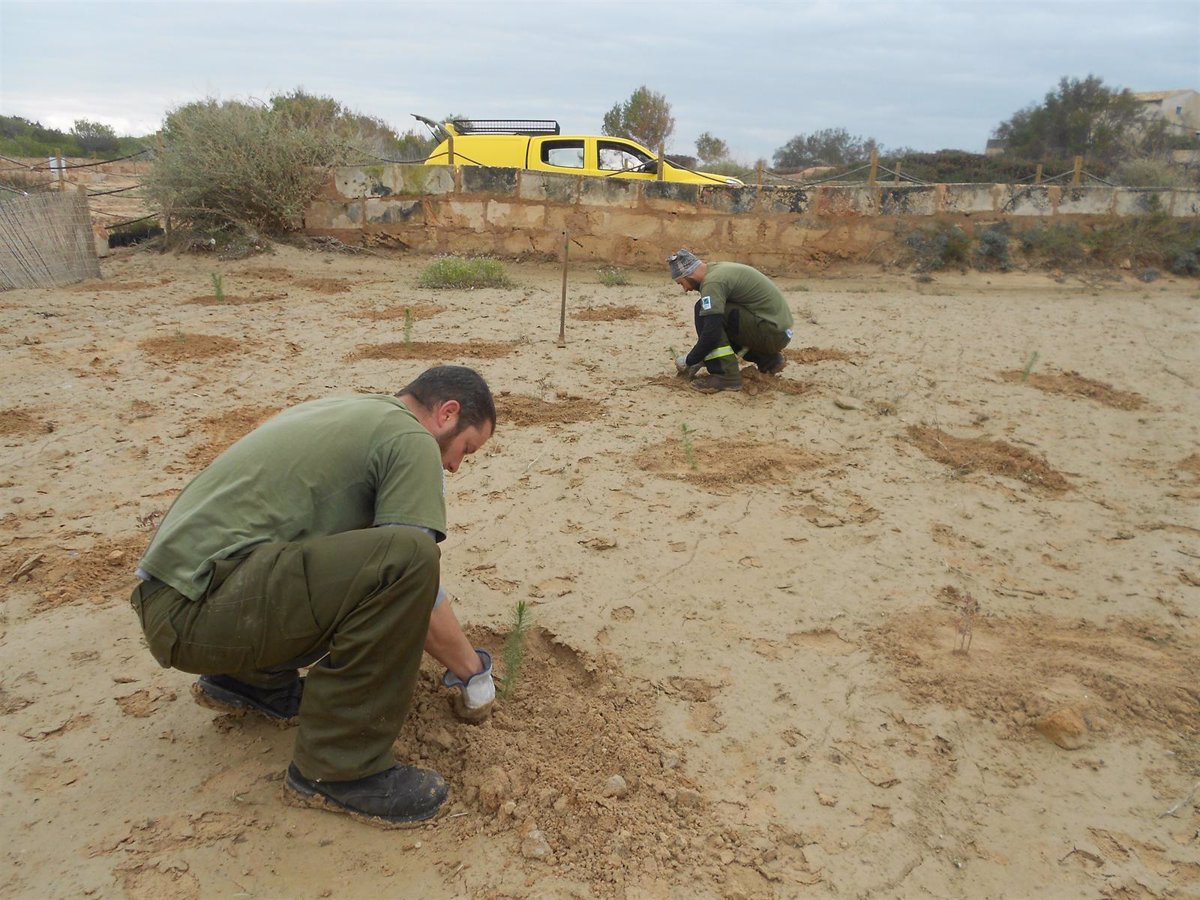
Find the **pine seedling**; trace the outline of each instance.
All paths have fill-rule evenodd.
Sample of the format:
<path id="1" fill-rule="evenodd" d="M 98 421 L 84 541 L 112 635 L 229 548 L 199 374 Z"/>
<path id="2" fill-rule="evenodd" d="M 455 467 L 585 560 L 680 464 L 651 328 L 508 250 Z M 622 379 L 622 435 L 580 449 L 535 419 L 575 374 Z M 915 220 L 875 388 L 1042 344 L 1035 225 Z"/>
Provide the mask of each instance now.
<path id="1" fill-rule="evenodd" d="M 213 286 L 213 293 L 216 301 L 220 303 L 224 302 L 225 298 L 223 287 L 223 276 L 219 273 L 210 273 Z"/>
<path id="2" fill-rule="evenodd" d="M 691 434 L 694 433 L 694 429 L 690 429 L 687 423 L 681 423 L 681 438 L 684 451 L 689 467 L 694 471 L 698 471 L 698 466 L 694 447 L 691 438 Z"/>
<path id="3" fill-rule="evenodd" d="M 498 696 L 502 699 L 507 699 L 514 691 L 519 682 L 521 669 L 525 656 L 525 642 L 531 619 L 527 603 L 523 600 L 517 602 L 514 610 L 513 625 L 505 639 L 501 653 L 504 671 L 499 680 Z"/>
<path id="4" fill-rule="evenodd" d="M 412 332 L 414 319 L 411 308 L 406 307 L 404 318 L 404 343 L 406 347 L 411 346 L 412 340 Z"/>
<path id="5" fill-rule="evenodd" d="M 1037 362 L 1040 354 L 1035 350 L 1029 356 L 1023 370 L 1022 381 L 1027 381 L 1031 373 L 1033 368 Z"/>

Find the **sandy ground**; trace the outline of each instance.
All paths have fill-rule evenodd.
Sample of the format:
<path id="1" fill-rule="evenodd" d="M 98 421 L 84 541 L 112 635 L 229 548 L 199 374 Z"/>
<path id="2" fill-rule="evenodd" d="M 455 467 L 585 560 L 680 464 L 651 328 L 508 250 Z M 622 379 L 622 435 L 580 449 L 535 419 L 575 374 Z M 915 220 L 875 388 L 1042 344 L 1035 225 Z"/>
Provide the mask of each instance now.
<path id="1" fill-rule="evenodd" d="M 0 585 L 1 896 L 8 897 L 1012 897 L 1200 897 L 1200 289 L 1195 281 L 940 275 L 931 281 L 876 273 L 780 281 L 799 321 L 788 369 L 739 395 L 697 396 L 671 375 L 671 354 L 689 346 L 690 304 L 661 272 L 632 272 L 629 286 L 604 287 L 593 265 L 572 265 L 564 348 L 557 348 L 561 271 L 555 264 L 510 263 L 513 290 L 430 291 L 414 287 L 424 259 L 279 249 L 241 262 L 122 249 L 102 264 L 105 279 L 67 288 L 0 294 Z M 447 815 L 423 829 L 388 832 L 281 802 L 291 732 L 218 715 L 191 702 L 190 676 L 155 666 L 126 602 L 135 561 L 176 491 L 215 454 L 275 410 L 310 397 L 395 389 L 436 361 L 475 364 L 497 391 L 502 417 L 496 438 L 447 482 L 451 535 L 443 546 L 445 580 L 476 640 L 500 654 L 520 600 L 533 621 L 514 690 L 487 724 L 458 724 L 430 666 L 396 749 L 400 759 L 438 767 L 453 783 Z M 212 272 L 222 273 L 225 302 L 213 299 Z"/>

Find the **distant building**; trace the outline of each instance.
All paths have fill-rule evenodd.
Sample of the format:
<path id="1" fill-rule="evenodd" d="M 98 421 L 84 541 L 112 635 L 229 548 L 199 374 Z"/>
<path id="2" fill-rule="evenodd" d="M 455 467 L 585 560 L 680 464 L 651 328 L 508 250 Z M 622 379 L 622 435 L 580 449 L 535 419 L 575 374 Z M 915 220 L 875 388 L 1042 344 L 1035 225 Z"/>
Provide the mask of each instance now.
<path id="1" fill-rule="evenodd" d="M 1006 142 L 1000 139 L 992 138 L 987 141 L 985 151 L 985 157 L 997 157 L 1003 155 L 1006 149 Z"/>
<path id="2" fill-rule="evenodd" d="M 1200 138 L 1200 91 L 1188 89 L 1142 92 L 1134 93 L 1134 97 L 1141 103 L 1148 114 L 1166 122 L 1171 136 L 1181 136 L 1191 138 Z"/>

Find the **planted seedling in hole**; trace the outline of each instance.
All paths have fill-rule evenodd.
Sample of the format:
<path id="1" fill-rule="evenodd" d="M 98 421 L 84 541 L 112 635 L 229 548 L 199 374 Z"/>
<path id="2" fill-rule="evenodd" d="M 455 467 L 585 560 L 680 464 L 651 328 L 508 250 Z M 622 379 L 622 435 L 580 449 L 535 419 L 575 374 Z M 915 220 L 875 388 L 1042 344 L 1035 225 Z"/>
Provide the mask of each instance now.
<path id="1" fill-rule="evenodd" d="M 689 428 L 686 423 L 681 423 L 681 438 L 686 459 L 690 468 L 694 471 L 698 471 L 698 465 L 696 459 L 694 446 L 692 445 L 691 434 L 695 431 Z"/>
<path id="2" fill-rule="evenodd" d="M 524 660 L 526 636 L 530 625 L 530 616 L 528 607 L 525 601 L 518 601 L 514 610 L 513 625 L 505 639 L 501 654 L 503 663 L 504 671 L 499 680 L 498 695 L 501 699 L 506 699 L 512 694 L 520 678 L 520 670 Z"/>
<path id="3" fill-rule="evenodd" d="M 223 278 L 221 274 L 217 273 L 210 273 L 213 286 L 213 294 L 217 302 L 224 302 L 225 298 L 223 287 Z"/>
<path id="4" fill-rule="evenodd" d="M 1022 381 L 1028 380 L 1033 368 L 1037 362 L 1040 354 L 1036 351 L 1033 351 L 1029 356 L 1023 370 Z"/>
<path id="5" fill-rule="evenodd" d="M 406 307 L 404 318 L 404 343 L 406 347 L 411 346 L 412 340 L 413 317 L 411 308 Z"/>

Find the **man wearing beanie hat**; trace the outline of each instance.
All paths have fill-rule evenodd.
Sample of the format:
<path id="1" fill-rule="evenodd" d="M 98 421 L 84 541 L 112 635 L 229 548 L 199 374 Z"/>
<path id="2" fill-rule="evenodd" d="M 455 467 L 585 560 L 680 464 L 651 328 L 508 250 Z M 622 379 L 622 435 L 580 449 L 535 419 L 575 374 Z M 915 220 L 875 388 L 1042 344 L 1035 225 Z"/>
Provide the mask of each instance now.
<path id="1" fill-rule="evenodd" d="M 793 316 L 782 294 L 769 278 L 751 266 L 730 262 L 707 263 L 684 247 L 666 259 L 672 277 L 686 292 L 697 291 L 702 295 L 693 308 L 697 342 L 689 352 L 676 358 L 676 367 L 679 374 L 690 379 L 688 386 L 703 393 L 741 390 L 742 383 L 737 353 L 744 348 L 746 361 L 756 363 L 760 373 L 777 374 L 787 364 L 782 352 L 793 336 Z M 707 368 L 709 374 L 695 377 L 701 365 Z"/>

